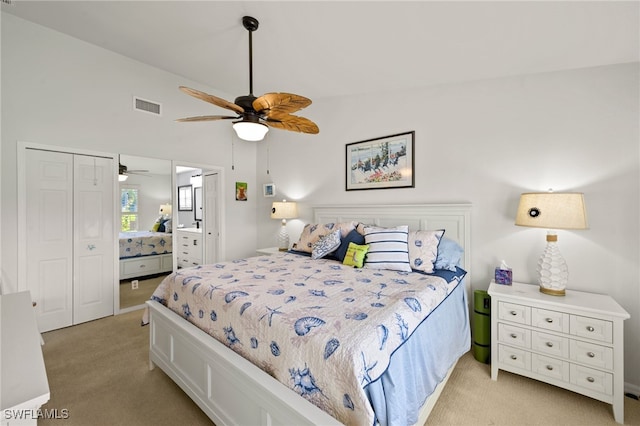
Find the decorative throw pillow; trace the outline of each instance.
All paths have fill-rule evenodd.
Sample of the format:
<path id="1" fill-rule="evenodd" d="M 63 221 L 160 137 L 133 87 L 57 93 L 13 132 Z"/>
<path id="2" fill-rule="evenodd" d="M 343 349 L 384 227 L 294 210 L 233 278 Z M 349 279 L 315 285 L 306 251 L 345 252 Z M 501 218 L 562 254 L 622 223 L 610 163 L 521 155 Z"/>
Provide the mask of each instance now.
<path id="1" fill-rule="evenodd" d="M 415 231 L 409 232 L 408 241 L 410 265 L 412 269 L 428 273 L 433 272 L 435 262 L 436 262 L 438 251 L 438 247 L 445 230 L 434 230 L 432 231 Z"/>
<path id="2" fill-rule="evenodd" d="M 298 242 L 293 245 L 293 249 L 299 251 L 310 253 L 313 251 L 313 244 L 317 242 L 322 237 L 336 230 L 341 230 L 341 237 L 345 236 L 353 229 L 355 229 L 356 222 L 343 222 L 339 223 L 313 224 L 306 224 L 299 238 Z"/>
<path id="3" fill-rule="evenodd" d="M 318 241 L 321 237 L 330 233 L 333 227 L 333 224 L 331 224 L 331 228 L 328 228 L 323 225 L 319 224 L 309 224 L 305 225 L 301 234 L 298 241 L 293 245 L 293 249 L 299 251 L 310 253 L 312 253 L 313 248 L 313 244 Z"/>
<path id="4" fill-rule="evenodd" d="M 155 222 L 152 227 L 151 232 L 158 232 L 159 226 L 160 228 L 160 224 L 159 222 Z"/>
<path id="5" fill-rule="evenodd" d="M 365 244 L 364 236 L 359 233 L 356 229 L 354 229 L 344 237 L 343 237 L 339 246 L 334 253 L 335 258 L 341 262 L 343 261 L 345 257 L 350 244 L 352 242 L 358 245 L 362 245 Z"/>
<path id="6" fill-rule="evenodd" d="M 338 229 L 322 237 L 316 242 L 313 244 L 312 253 L 312 259 L 319 259 L 324 257 L 333 252 L 340 246 L 341 242 L 341 233 L 340 229 Z"/>
<path id="7" fill-rule="evenodd" d="M 410 272 L 412 271 L 409 260 L 408 245 L 408 226 L 398 226 L 392 228 L 370 227 L 365 227 L 365 242 L 369 247 L 365 267 L 373 269 L 385 269 Z"/>
<path id="8" fill-rule="evenodd" d="M 456 242 L 446 237 L 443 236 L 438 247 L 438 252 L 435 264 L 435 269 L 442 269 L 456 272 L 456 265 L 460 265 L 463 252 L 462 247 Z"/>
<path id="9" fill-rule="evenodd" d="M 343 260 L 343 264 L 348 266 L 352 266 L 358 268 L 362 268 L 364 264 L 365 258 L 367 254 L 369 247 L 368 245 L 358 245 L 352 242 L 350 242 L 345 256 Z"/>

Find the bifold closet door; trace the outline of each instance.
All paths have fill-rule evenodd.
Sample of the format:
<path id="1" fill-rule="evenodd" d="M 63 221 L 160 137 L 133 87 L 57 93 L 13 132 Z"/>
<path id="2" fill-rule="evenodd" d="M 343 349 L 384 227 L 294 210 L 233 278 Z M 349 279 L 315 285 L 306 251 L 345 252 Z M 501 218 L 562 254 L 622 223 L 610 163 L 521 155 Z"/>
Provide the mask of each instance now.
<path id="1" fill-rule="evenodd" d="M 114 183 L 112 159 L 78 155 L 74 155 L 74 240 L 73 323 L 76 324 L 104 317 L 113 314 L 114 276 Z"/>
<path id="2" fill-rule="evenodd" d="M 27 286 L 36 304 L 36 311 L 39 330 L 44 332 L 107 316 L 113 314 L 114 262 L 114 179 L 112 175 L 112 159 L 75 154 L 31 149 L 26 150 L 26 241 L 27 246 L 26 269 Z"/>
<path id="3" fill-rule="evenodd" d="M 73 296 L 72 292 L 73 272 L 73 155 L 64 153 L 27 149 L 26 154 L 26 245 L 26 284 L 36 305 L 36 311 L 39 330 L 43 332 L 68 326 L 73 324 Z"/>

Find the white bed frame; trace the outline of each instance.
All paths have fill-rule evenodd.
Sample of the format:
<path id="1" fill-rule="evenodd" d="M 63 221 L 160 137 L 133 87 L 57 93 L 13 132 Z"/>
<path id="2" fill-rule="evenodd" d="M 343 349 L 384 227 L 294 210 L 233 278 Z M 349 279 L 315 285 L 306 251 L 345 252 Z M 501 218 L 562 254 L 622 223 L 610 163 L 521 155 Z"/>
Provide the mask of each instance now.
<path id="1" fill-rule="evenodd" d="M 312 404 L 230 349 L 159 303 L 148 300 L 150 327 L 150 369 L 158 366 L 181 387 L 217 426 L 229 425 L 339 425 L 338 421 Z M 435 204 L 431 205 L 369 205 L 347 206 L 319 206 L 314 208 L 314 223 L 344 222 L 353 220 L 381 226 L 409 225 L 410 230 L 445 229 L 447 237 L 457 241 L 465 250 L 463 266 L 469 273 L 470 265 L 470 204 Z M 423 425 L 451 374 L 453 366 L 445 379 L 423 405 L 417 425 Z M 470 278 L 467 274 L 466 282 L 468 295 L 470 290 Z"/>

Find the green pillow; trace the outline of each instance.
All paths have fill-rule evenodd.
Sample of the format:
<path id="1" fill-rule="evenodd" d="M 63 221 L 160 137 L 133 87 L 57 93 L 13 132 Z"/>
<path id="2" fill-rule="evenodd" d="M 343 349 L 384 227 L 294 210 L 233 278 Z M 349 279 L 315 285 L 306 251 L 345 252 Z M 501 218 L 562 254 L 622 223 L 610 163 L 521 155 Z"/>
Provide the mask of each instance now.
<path id="1" fill-rule="evenodd" d="M 343 262 L 344 265 L 357 267 L 362 269 L 364 262 L 365 257 L 370 245 L 358 245 L 352 242 L 350 242 L 346 253 Z"/>
<path id="2" fill-rule="evenodd" d="M 157 221 L 152 227 L 151 232 L 158 232 L 160 225 L 159 221 L 158 223 Z"/>

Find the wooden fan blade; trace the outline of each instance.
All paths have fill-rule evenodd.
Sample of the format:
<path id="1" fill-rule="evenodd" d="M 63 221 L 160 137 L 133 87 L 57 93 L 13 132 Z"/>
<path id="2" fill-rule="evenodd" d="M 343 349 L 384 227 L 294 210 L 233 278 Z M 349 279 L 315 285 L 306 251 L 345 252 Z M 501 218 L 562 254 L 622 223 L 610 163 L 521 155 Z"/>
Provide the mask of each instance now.
<path id="1" fill-rule="evenodd" d="M 196 98 L 223 108 L 231 110 L 239 114 L 243 114 L 244 110 L 241 106 L 235 104 L 218 97 L 193 89 L 184 86 L 180 86 L 179 89 L 185 93 Z"/>
<path id="2" fill-rule="evenodd" d="M 309 99 L 303 96 L 287 93 L 268 93 L 259 97 L 253 101 L 253 107 L 255 111 L 263 114 L 268 117 L 274 114 L 289 114 L 295 112 L 308 106 L 313 102 Z"/>
<path id="3" fill-rule="evenodd" d="M 209 116 L 197 116 L 178 119 L 174 120 L 180 122 L 189 122 L 208 121 L 212 121 L 230 119 L 237 119 L 240 117 L 236 116 L 226 116 L 216 115 L 213 115 Z"/>
<path id="4" fill-rule="evenodd" d="M 307 118 L 286 114 L 282 115 L 269 116 L 265 121 L 265 124 L 271 127 L 277 128 L 290 131 L 293 131 L 310 134 L 319 134 L 319 127 L 313 122 Z"/>

